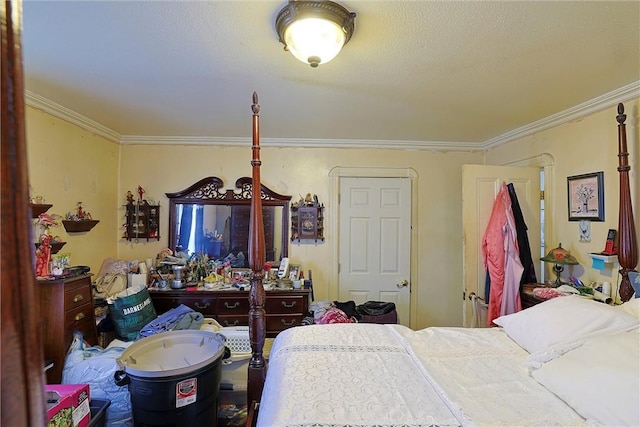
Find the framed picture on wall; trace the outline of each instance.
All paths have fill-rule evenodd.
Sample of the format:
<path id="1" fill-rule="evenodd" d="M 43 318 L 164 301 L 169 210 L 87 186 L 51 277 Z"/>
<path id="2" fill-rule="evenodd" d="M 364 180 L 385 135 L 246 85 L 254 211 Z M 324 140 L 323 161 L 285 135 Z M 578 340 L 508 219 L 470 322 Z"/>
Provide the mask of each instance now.
<path id="1" fill-rule="evenodd" d="M 604 221 L 604 197 L 603 172 L 596 172 L 581 175 L 571 176 L 567 178 L 568 203 L 568 221 L 574 221 L 586 220 L 595 221 Z"/>

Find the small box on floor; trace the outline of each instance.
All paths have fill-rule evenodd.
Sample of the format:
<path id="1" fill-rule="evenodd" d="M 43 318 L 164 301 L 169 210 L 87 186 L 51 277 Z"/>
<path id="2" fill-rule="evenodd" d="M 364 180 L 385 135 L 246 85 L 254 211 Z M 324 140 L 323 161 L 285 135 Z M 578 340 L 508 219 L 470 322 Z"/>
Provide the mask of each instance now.
<path id="1" fill-rule="evenodd" d="M 55 391 L 45 391 L 45 395 L 47 403 L 47 427 L 59 427 L 57 426 L 71 427 L 73 422 L 72 416 L 71 397 L 70 395 L 65 395 L 63 396 L 59 393 Z"/>
<path id="2" fill-rule="evenodd" d="M 57 395 L 60 396 L 60 409 L 65 413 L 70 412 L 65 408 L 70 408 L 71 418 L 71 424 L 51 424 L 51 418 L 48 410 L 48 415 L 49 425 L 69 425 L 75 427 L 84 427 L 88 426 L 91 419 L 90 406 L 90 390 L 88 384 L 46 384 L 45 389 L 49 403 L 49 396 L 53 396 L 51 400 Z M 55 414 L 52 407 L 52 416 L 56 415 Z"/>

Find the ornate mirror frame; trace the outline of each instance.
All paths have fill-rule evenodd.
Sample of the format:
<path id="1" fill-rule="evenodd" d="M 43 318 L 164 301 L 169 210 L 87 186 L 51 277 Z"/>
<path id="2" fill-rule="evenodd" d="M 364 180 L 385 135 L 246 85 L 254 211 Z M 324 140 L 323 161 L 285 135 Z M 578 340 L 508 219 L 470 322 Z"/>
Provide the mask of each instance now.
<path id="1" fill-rule="evenodd" d="M 188 205 L 213 205 L 234 207 L 235 206 L 246 206 L 247 215 L 250 208 L 252 196 L 252 177 L 242 177 L 236 180 L 235 187 L 239 190 L 229 189 L 224 190 L 224 182 L 220 178 L 212 176 L 202 179 L 181 191 L 165 194 L 169 200 L 169 206 L 168 247 L 175 252 L 179 238 L 179 233 L 177 229 L 179 221 L 177 217 L 178 209 L 181 204 Z M 282 207 L 281 230 L 281 242 L 273 242 L 281 248 L 279 259 L 266 261 L 277 261 L 288 256 L 290 201 L 292 196 L 278 194 L 261 183 L 260 192 L 263 209 L 270 207 Z M 247 216 L 246 228 L 248 236 L 249 220 Z"/>

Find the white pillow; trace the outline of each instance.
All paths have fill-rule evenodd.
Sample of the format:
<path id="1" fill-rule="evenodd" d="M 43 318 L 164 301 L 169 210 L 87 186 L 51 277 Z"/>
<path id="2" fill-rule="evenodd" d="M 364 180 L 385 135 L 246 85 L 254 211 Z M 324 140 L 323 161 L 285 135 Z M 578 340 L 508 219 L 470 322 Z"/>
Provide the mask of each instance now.
<path id="1" fill-rule="evenodd" d="M 588 420 L 595 420 L 605 426 L 640 426 L 640 409 L 638 405 L 640 401 L 640 335 L 636 332 L 624 332 L 611 335 L 591 337 L 585 340 L 583 345 L 543 365 L 540 369 L 532 371 L 532 376 L 548 389 L 566 402 L 579 414 Z"/>
<path id="2" fill-rule="evenodd" d="M 640 325 L 640 320 L 622 310 L 606 304 L 574 295 L 568 295 L 551 299 L 519 312 L 497 318 L 493 322 L 502 327 L 509 337 L 530 353 L 544 350 L 550 346 L 560 343 L 572 341 L 595 334 L 609 334 L 629 330 Z"/>

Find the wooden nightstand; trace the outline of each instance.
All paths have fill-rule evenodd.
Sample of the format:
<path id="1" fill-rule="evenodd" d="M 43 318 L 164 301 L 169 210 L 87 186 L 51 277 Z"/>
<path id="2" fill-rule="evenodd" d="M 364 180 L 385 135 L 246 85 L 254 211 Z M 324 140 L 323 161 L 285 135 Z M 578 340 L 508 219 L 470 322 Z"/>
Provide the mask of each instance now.
<path id="1" fill-rule="evenodd" d="M 525 309 L 533 306 L 545 301 L 545 300 L 535 297 L 533 293 L 533 289 L 541 287 L 549 288 L 550 286 L 543 283 L 531 283 L 522 285 L 522 290 L 521 288 L 520 294 L 522 309 Z"/>

